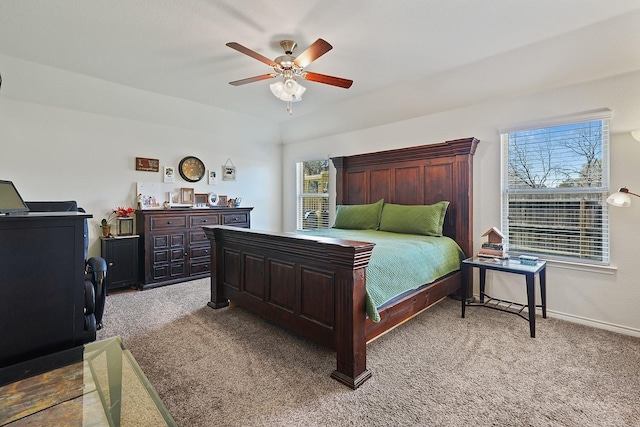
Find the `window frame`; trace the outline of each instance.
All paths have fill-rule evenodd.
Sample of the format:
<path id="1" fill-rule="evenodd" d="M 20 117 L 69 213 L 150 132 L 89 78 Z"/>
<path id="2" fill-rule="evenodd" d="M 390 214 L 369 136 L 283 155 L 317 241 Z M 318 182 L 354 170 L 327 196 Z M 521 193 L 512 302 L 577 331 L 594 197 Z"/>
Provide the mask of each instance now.
<path id="1" fill-rule="evenodd" d="M 609 206 L 605 201 L 610 193 L 610 120 L 612 115 L 610 109 L 601 109 L 583 113 L 526 123 L 508 128 L 499 129 L 501 146 L 501 228 L 505 235 L 505 249 L 511 256 L 526 255 L 534 255 L 545 259 L 599 266 L 610 265 L 610 223 Z M 582 187 L 526 188 L 515 188 L 509 186 L 509 135 L 516 132 L 544 129 L 601 120 L 602 124 L 601 148 L 602 152 L 602 172 L 600 186 Z M 533 237 L 529 242 L 531 251 L 523 250 L 523 246 L 516 249 L 509 244 L 510 230 L 510 217 L 514 216 L 509 204 L 512 195 L 524 195 L 521 201 L 533 195 L 546 197 L 549 208 L 542 208 L 538 212 L 544 213 L 544 209 L 551 209 L 555 204 L 556 210 L 565 210 L 564 223 L 570 224 L 572 218 L 568 208 L 571 203 L 571 196 L 582 195 L 582 199 L 593 197 L 583 205 L 588 208 L 589 204 L 592 210 L 579 208 L 580 214 L 590 213 L 598 227 L 598 232 L 593 239 L 600 242 L 598 255 L 602 259 L 595 259 L 593 251 L 590 258 L 581 256 L 583 248 L 582 241 L 577 245 L 573 255 L 560 255 L 552 251 L 549 244 L 537 246 L 532 245 Z M 564 249 L 570 247 L 572 242 L 564 241 Z M 551 231 L 555 230 L 553 226 L 547 225 L 546 230 Z M 527 205 L 523 202 L 521 210 Z M 559 243 L 564 238 L 558 237 Z M 527 234 L 522 232 L 520 238 Z M 563 201 L 562 194 L 567 197 Z M 593 210 L 597 203 L 598 208 Z"/>
<path id="2" fill-rule="evenodd" d="M 296 162 L 296 230 L 300 231 L 314 229 L 330 228 L 330 222 L 329 218 L 330 210 L 330 205 L 329 188 L 331 183 L 330 164 L 330 160 L 327 156 L 326 158 L 321 158 Z M 326 162 L 326 170 L 320 173 L 326 173 L 326 187 L 324 192 L 312 193 L 307 193 L 303 192 L 304 182 L 304 174 L 303 169 L 305 163 L 314 162 L 320 162 L 318 161 Z M 320 212 L 325 214 L 317 217 L 316 223 L 320 226 L 316 227 L 309 227 L 305 228 L 305 212 L 304 199 L 318 198 L 325 199 L 320 202 L 321 208 Z M 326 211 L 321 210 L 326 206 Z"/>

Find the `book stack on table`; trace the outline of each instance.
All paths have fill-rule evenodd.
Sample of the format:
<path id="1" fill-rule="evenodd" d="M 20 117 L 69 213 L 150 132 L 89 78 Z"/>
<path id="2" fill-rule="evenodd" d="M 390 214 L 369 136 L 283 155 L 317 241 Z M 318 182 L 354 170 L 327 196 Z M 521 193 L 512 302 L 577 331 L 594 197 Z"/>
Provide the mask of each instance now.
<path id="1" fill-rule="evenodd" d="M 484 257 L 499 258 L 503 259 L 508 258 L 508 255 L 505 253 L 504 248 L 502 243 L 496 243 L 488 242 L 482 244 L 481 248 L 479 251 L 478 256 Z"/>

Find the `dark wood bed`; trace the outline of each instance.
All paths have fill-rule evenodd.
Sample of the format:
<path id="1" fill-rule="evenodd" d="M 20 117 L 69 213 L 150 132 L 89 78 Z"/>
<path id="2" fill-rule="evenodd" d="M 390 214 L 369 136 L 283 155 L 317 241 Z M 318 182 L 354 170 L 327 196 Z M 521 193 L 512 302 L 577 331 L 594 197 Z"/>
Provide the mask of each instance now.
<path id="1" fill-rule="evenodd" d="M 366 242 L 309 237 L 288 233 L 273 233 L 222 226 L 202 227 L 211 243 L 211 301 L 207 304 L 215 309 L 229 306 L 229 300 L 273 322 L 335 350 L 337 354 L 337 365 L 331 376 L 354 390 L 372 376 L 366 365 L 366 343 L 419 313 L 448 295 L 459 293 L 468 280 L 458 271 L 413 291 L 408 292 L 379 308 L 381 321 L 375 324 L 365 315 L 366 269 L 374 244 Z M 478 141 L 474 137 L 441 143 L 351 156 L 331 158 L 336 169 L 336 204 L 363 204 L 375 202 L 382 198 L 388 203 L 415 205 L 431 204 L 444 200 L 450 201 L 442 232 L 456 241 L 468 257 L 473 251 L 472 208 L 472 177 L 473 157 Z"/>

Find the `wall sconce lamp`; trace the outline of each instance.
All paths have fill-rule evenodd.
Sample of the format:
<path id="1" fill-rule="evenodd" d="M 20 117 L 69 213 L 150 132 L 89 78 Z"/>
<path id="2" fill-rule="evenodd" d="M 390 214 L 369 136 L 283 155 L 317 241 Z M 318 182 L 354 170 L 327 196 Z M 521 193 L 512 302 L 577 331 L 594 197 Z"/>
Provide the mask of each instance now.
<path id="1" fill-rule="evenodd" d="M 606 202 L 612 206 L 621 207 L 629 207 L 631 204 L 631 200 L 630 195 L 637 196 L 635 197 L 640 197 L 640 195 L 633 193 L 629 192 L 629 190 L 625 187 L 620 188 L 618 192 L 612 194 L 607 198 Z"/>

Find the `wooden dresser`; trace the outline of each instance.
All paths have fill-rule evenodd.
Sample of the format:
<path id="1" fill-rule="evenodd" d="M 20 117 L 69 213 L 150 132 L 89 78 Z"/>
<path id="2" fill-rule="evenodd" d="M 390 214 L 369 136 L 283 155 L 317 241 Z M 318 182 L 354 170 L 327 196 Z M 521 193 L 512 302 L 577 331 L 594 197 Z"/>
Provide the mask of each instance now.
<path id="1" fill-rule="evenodd" d="M 210 276 L 210 244 L 201 226 L 214 225 L 228 225 L 246 228 L 250 228 L 250 214 L 253 208 L 249 207 L 227 208 L 144 210 L 136 210 L 136 233 L 140 235 L 140 257 L 139 280 L 141 289 L 145 289 Z"/>

